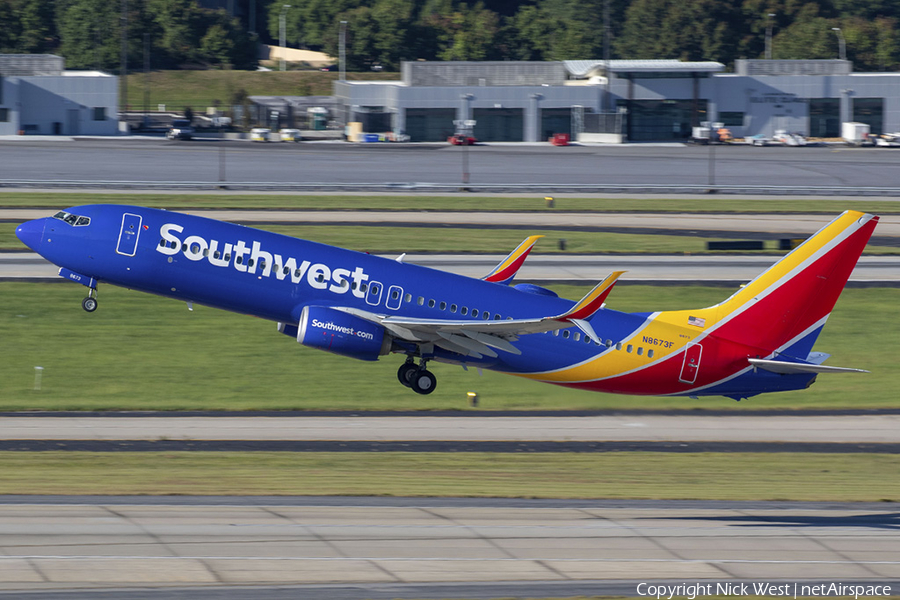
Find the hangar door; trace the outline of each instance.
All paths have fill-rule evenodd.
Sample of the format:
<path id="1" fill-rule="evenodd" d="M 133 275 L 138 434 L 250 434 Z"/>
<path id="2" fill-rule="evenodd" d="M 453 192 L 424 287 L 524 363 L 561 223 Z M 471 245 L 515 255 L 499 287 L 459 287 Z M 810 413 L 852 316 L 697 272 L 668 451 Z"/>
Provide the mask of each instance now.
<path id="1" fill-rule="evenodd" d="M 453 121 L 456 117 L 456 110 L 451 108 L 435 108 L 431 109 L 415 108 L 407 108 L 406 113 L 406 120 L 405 133 L 410 136 L 410 140 L 414 142 L 425 142 L 444 141 L 455 133 Z"/>
<path id="2" fill-rule="evenodd" d="M 571 135 L 571 128 L 572 112 L 570 108 L 550 108 L 541 110 L 541 129 L 539 133 L 539 140 L 546 141 L 554 134 L 558 133 Z"/>
<path id="3" fill-rule="evenodd" d="M 627 126 L 627 140 L 632 141 L 652 141 L 685 140 L 691 137 L 691 125 L 707 119 L 707 99 L 689 100 L 668 100 L 640 100 L 626 101 L 618 100 L 617 105 L 628 107 Z"/>
<path id="4" fill-rule="evenodd" d="M 474 132 L 474 137 L 480 141 L 511 142 L 519 142 L 524 140 L 524 114 L 523 109 L 503 108 L 475 108 L 473 112 L 473 117 L 476 121 Z"/>

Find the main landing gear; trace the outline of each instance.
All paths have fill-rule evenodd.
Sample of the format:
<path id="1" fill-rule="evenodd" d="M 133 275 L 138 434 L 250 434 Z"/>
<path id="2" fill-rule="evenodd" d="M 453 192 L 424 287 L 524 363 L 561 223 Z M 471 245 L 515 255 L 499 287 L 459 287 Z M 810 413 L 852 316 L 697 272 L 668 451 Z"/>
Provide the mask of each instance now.
<path id="1" fill-rule="evenodd" d="M 96 292 L 96 288 L 90 288 L 89 295 L 82 300 L 82 306 L 85 311 L 89 312 L 93 312 L 97 309 L 98 305 L 97 300 L 95 296 Z"/>
<path id="2" fill-rule="evenodd" d="M 431 372 L 426 369 L 426 360 L 423 358 L 417 366 L 410 356 L 405 363 L 401 365 L 398 371 L 398 380 L 405 386 L 409 387 L 417 393 L 425 395 L 433 392 L 436 386 L 436 378 Z"/>

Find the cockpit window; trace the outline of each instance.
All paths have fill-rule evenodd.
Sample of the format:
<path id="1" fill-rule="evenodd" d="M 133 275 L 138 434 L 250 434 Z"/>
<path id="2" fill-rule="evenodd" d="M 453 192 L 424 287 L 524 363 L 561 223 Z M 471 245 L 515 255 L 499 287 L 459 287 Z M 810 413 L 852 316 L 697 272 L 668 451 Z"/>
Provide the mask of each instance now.
<path id="1" fill-rule="evenodd" d="M 86 226 L 90 224 L 90 217 L 76 215 L 64 211 L 60 211 L 54 215 L 53 218 L 63 221 L 73 226 Z"/>

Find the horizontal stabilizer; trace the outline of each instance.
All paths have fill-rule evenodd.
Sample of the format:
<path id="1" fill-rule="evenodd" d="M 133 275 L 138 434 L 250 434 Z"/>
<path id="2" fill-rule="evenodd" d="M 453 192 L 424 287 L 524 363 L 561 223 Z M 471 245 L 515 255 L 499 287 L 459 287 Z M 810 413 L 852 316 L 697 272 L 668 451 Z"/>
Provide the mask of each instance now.
<path id="1" fill-rule="evenodd" d="M 534 245 L 544 235 L 535 235 L 527 238 L 490 272 L 483 280 L 507 285 L 512 281 Z"/>
<path id="2" fill-rule="evenodd" d="M 860 369 L 829 366 L 819 364 L 799 363 L 762 359 L 748 358 L 749 362 L 755 367 L 780 374 L 817 373 L 869 373 L 869 371 Z"/>

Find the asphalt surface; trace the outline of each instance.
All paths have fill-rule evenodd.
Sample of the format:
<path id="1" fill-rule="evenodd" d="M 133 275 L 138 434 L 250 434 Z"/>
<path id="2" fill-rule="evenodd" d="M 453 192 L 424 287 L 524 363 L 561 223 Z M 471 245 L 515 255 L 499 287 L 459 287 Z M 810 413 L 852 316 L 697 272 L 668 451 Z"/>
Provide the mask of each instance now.
<path id="1" fill-rule="evenodd" d="M 26 138 L 0 142 L 0 182 L 5 179 L 94 181 L 235 182 L 354 184 L 430 182 L 440 184 L 461 184 L 463 153 L 468 153 L 470 184 L 583 184 L 591 186 L 625 184 L 670 185 L 708 185 L 712 163 L 715 183 L 722 185 L 762 185 L 856 187 L 900 187 L 900 153 L 880 148 L 809 147 L 795 148 L 728 146 L 705 148 L 676 145 L 574 146 L 559 148 L 544 144 L 485 145 L 466 148 L 437 144 L 398 145 L 329 143 L 266 144 L 220 141 L 173 142 L 151 139 L 30 140 Z"/>
<path id="2" fill-rule="evenodd" d="M 314 591 L 321 598 L 524 597 L 611 593 L 638 596 L 637 584 L 666 582 L 726 584 L 772 581 L 790 585 L 803 581 L 896 585 L 900 577 L 900 524 L 895 508 L 881 504 L 574 501 L 324 498 L 168 498 L 161 501 L 139 498 L 6 498 L 0 504 L 0 590 L 47 590 L 81 588 L 81 595 L 65 597 L 182 598 L 195 589 L 198 598 L 304 598 Z"/>
<path id="3" fill-rule="evenodd" d="M 119 440 L 230 441 L 449 442 L 796 442 L 804 443 L 900 444 L 900 415 L 810 416 L 755 416 L 747 413 L 731 416 L 674 416 L 650 414 L 643 415 L 576 417 L 460 417 L 408 416 L 375 418 L 364 416 L 320 417 L 208 417 L 128 416 L 34 417 L 23 414 L 13 417 L 0 417 L 0 439 L 7 441 L 40 440 Z"/>

